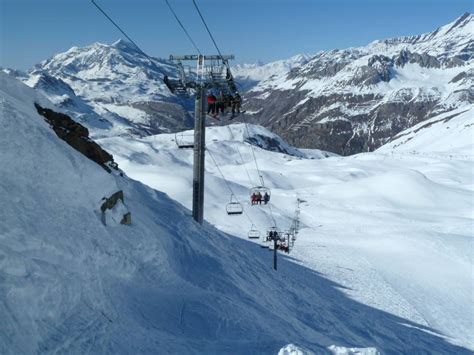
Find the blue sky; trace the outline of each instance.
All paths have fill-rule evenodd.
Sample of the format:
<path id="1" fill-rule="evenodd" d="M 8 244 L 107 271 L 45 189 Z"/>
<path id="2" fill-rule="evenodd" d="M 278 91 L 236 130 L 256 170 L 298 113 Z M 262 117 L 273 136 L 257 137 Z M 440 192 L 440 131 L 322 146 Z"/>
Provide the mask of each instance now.
<path id="1" fill-rule="evenodd" d="M 377 39 L 428 32 L 459 17 L 465 12 L 474 12 L 474 0 L 219 0 L 197 0 L 222 52 L 235 54 L 237 63 L 284 59 L 299 53 L 311 54 L 321 50 L 363 45 Z M 111 43 L 122 36 L 97 10 L 89 0 L 0 0 L 0 66 L 26 70 L 36 63 L 73 46 L 84 46 L 94 42 Z M 129 34 L 149 55 L 167 57 L 170 53 L 183 54 L 194 53 L 193 48 L 169 11 L 164 0 L 96 0 Z M 212 54 L 216 52 L 200 21 L 191 0 L 169 0 L 203 53 Z"/>

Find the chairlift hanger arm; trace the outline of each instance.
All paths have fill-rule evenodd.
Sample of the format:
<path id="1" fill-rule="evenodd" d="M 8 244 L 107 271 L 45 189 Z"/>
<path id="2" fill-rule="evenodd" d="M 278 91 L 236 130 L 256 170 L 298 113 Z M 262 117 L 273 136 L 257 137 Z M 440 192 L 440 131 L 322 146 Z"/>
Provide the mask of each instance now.
<path id="1" fill-rule="evenodd" d="M 199 59 L 199 55 L 170 55 L 169 59 L 172 61 L 177 61 L 192 60 L 194 61 Z M 222 55 L 224 56 L 216 55 L 203 55 L 204 60 L 233 60 L 235 59 L 234 55 Z"/>

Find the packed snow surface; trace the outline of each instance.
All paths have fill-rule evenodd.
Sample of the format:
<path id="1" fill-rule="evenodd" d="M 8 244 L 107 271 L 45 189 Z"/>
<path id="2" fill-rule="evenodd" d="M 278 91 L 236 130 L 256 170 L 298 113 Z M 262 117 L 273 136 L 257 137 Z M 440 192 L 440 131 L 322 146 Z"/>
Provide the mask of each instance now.
<path id="1" fill-rule="evenodd" d="M 248 132 L 240 124 L 223 127 L 211 127 L 207 131 L 205 218 L 221 230 L 245 238 L 253 223 L 263 233 L 275 223 L 281 230 L 290 229 L 298 198 L 308 201 L 301 206 L 301 230 L 290 256 L 294 262 L 317 272 L 341 285 L 345 294 L 355 300 L 433 329 L 454 343 L 473 348 L 472 270 L 473 260 L 472 248 L 474 199 L 472 134 L 473 116 L 465 112 L 459 127 L 470 124 L 465 135 L 453 134 L 451 155 L 438 154 L 444 143 L 435 139 L 430 147 L 432 154 L 416 155 L 388 147 L 377 152 L 347 157 L 333 157 L 325 159 L 307 159 L 302 156 L 276 153 L 250 145 L 248 137 L 254 135 L 257 126 L 248 125 Z M 104 139 L 100 143 L 114 154 L 119 163 L 130 176 L 166 193 L 190 209 L 192 190 L 192 149 L 178 149 L 174 140 L 184 138 L 178 134 L 156 136 L 125 141 L 121 138 Z M 250 206 L 248 188 L 261 183 L 252 154 L 255 153 L 261 175 L 272 194 L 270 206 Z M 230 191 L 215 164 L 214 159 L 248 216 L 227 216 L 225 208 L 230 199 Z M 459 147 L 464 147 L 461 155 L 452 155 Z M 192 140 L 192 132 L 187 132 L 188 137 Z M 319 152 L 316 158 L 324 158 Z"/>
<path id="2" fill-rule="evenodd" d="M 116 172 L 110 174 L 59 139 L 33 108 L 34 100 L 54 109 L 53 105 L 10 76 L 0 72 L 0 199 L 3 203 L 0 216 L 0 352 L 9 354 L 28 353 L 276 353 L 288 345 L 318 353 L 334 353 L 334 349 L 372 349 L 395 353 L 470 353 L 471 279 L 472 178 L 470 161 L 366 154 L 350 158 L 307 159 L 254 148 L 264 179 L 272 189 L 273 216 L 282 228 L 290 222 L 296 196 L 307 199 L 307 206 L 302 206 L 302 228 L 290 257 L 280 256 L 278 273 L 271 270 L 271 253 L 255 244 L 219 231 L 206 222 L 202 227 L 192 221 L 190 212 L 163 194 Z M 188 205 L 190 198 L 192 152 L 176 148 L 171 136 L 166 135 L 140 140 L 104 139 L 102 143 L 112 150 L 125 171 Z M 241 141 L 211 140 L 207 146 L 255 223 L 263 231 L 268 226 L 269 206 L 248 207 L 248 178 L 239 163 L 238 146 L 251 178 L 256 179 L 249 144 Z M 206 218 L 222 230 L 244 238 L 250 225 L 243 217 L 229 218 L 223 208 L 229 195 L 222 180 L 208 159 L 207 164 Z M 132 213 L 132 225 L 102 224 L 99 209 L 102 198 L 119 190 L 125 193 L 124 207 Z M 402 178 L 392 192 L 389 186 Z M 216 127 L 215 137 L 224 136 Z M 342 192 L 352 190 L 346 198 Z"/>

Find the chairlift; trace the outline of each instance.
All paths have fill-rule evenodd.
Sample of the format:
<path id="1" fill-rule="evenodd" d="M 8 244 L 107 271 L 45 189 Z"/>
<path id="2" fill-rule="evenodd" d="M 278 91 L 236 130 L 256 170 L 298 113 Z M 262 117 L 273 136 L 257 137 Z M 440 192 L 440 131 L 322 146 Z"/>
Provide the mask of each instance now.
<path id="1" fill-rule="evenodd" d="M 272 239 L 270 237 L 271 232 L 272 234 L 276 232 L 279 237 L 281 238 L 281 232 L 277 229 L 278 228 L 274 226 L 272 227 L 268 230 L 267 231 L 266 237 L 265 240 L 268 241 L 272 241 Z"/>
<path id="2" fill-rule="evenodd" d="M 209 65 L 206 66 L 206 73 L 210 81 L 217 84 L 223 84 L 226 82 L 227 66 L 225 62 L 220 60 L 212 60 Z"/>
<path id="3" fill-rule="evenodd" d="M 268 187 L 262 186 L 255 186 L 250 189 L 250 196 L 252 204 L 260 204 L 263 202 L 265 205 L 264 197 L 266 193 L 268 195 L 268 199 L 267 203 L 270 200 L 271 196 L 271 191 Z M 260 193 L 261 199 L 261 201 L 258 200 L 254 201 L 253 200 L 253 196 L 258 196 Z"/>
<path id="4" fill-rule="evenodd" d="M 243 213 L 243 208 L 240 202 L 238 202 L 238 201 L 232 193 L 230 200 L 230 201 L 226 206 L 226 211 L 228 215 L 239 215 Z"/>
<path id="5" fill-rule="evenodd" d="M 261 235 L 260 231 L 256 229 L 256 228 L 252 223 L 252 226 L 249 232 L 248 233 L 248 238 L 251 239 L 259 239 Z"/>
<path id="6" fill-rule="evenodd" d="M 178 147 L 178 148 L 183 149 L 190 148 L 194 148 L 194 134 L 191 130 L 191 132 L 179 132 L 175 133 L 175 141 Z"/>

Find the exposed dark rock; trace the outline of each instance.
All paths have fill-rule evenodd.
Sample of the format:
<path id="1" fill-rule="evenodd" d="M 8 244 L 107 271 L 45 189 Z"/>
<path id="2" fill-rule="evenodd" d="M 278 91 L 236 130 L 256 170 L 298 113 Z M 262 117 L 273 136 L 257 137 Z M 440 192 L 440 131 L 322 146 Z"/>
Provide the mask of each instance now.
<path id="1" fill-rule="evenodd" d="M 467 63 L 465 61 L 469 59 L 464 59 L 464 60 L 460 57 L 456 56 L 456 57 L 446 59 L 443 63 L 446 68 L 451 68 L 456 67 L 463 66 Z M 474 48 L 473 46 L 473 50 L 474 52 Z"/>
<path id="2" fill-rule="evenodd" d="M 124 225 L 130 225 L 131 223 L 131 212 L 127 212 L 129 213 L 124 214 L 122 219 L 120 223 Z"/>
<path id="3" fill-rule="evenodd" d="M 426 53 L 418 54 L 420 53 L 413 53 L 407 50 L 402 50 L 398 56 L 394 59 L 395 65 L 402 67 L 409 63 L 418 63 L 421 67 L 432 68 L 440 68 L 441 64 L 439 60 L 435 57 L 431 56 Z"/>
<path id="4" fill-rule="evenodd" d="M 89 133 L 88 129 L 72 119 L 67 115 L 56 112 L 50 109 L 41 107 L 39 104 L 35 103 L 35 106 L 39 114 L 45 118 L 45 121 L 49 123 L 57 136 L 68 143 L 72 147 L 104 168 L 106 171 L 111 172 L 109 165 L 114 162 L 113 160 L 113 156 L 104 150 L 96 143 L 89 138 Z"/>
<path id="5" fill-rule="evenodd" d="M 467 77 L 469 75 L 465 72 L 462 72 L 460 73 L 453 78 L 450 82 L 451 83 L 455 83 Z"/>
<path id="6" fill-rule="evenodd" d="M 119 200 L 123 202 L 124 204 L 124 195 L 122 190 L 120 190 L 112 194 L 109 198 L 105 197 L 102 199 L 106 201 L 101 205 L 101 211 L 103 214 L 106 210 L 111 209 L 116 205 Z"/>
<path id="7" fill-rule="evenodd" d="M 106 224 L 106 216 L 105 214 L 107 210 L 112 210 L 117 204 L 120 200 L 124 205 L 124 195 L 122 190 L 119 190 L 113 194 L 109 197 L 105 197 L 103 198 L 104 202 L 100 207 L 102 215 L 101 218 L 102 218 L 102 222 L 105 226 Z M 124 213 L 120 222 L 120 224 L 129 225 L 131 224 L 131 212 L 127 212 L 125 213 Z"/>

